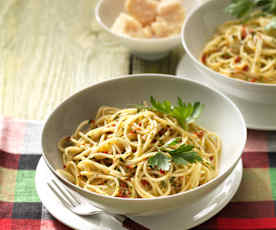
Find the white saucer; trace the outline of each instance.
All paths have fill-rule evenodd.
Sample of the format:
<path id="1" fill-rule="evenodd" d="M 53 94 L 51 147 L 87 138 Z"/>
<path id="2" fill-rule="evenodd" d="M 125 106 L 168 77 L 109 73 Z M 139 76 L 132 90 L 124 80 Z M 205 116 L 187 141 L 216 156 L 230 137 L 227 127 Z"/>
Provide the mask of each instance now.
<path id="1" fill-rule="evenodd" d="M 247 128 L 259 130 L 276 130 L 276 107 L 272 105 L 268 105 L 257 103 L 247 101 L 240 98 L 227 95 L 239 108 L 244 117 L 247 127 Z M 178 65 L 182 67 L 177 69 L 177 76 L 184 76 L 191 79 L 199 81 L 207 85 L 212 86 L 206 77 L 202 76 L 200 72 L 194 67 L 194 63 L 188 55 L 184 55 L 184 56 Z"/>
<path id="2" fill-rule="evenodd" d="M 240 161 L 232 172 L 218 188 L 199 200 L 193 205 L 176 210 L 162 215 L 146 217 L 132 217 L 132 219 L 153 230 L 168 230 L 166 229 L 181 230 L 191 228 L 197 226 L 210 218 L 219 212 L 230 201 L 240 185 L 243 170 L 241 159 Z M 62 204 L 48 187 L 46 183 L 54 176 L 47 167 L 42 157 L 38 164 L 36 171 L 35 183 L 37 192 L 43 204 L 53 216 L 66 225 L 75 229 L 91 229 L 95 230 L 100 229 L 124 230 L 121 226 L 108 216 L 104 215 L 85 217 L 78 216 L 67 209 Z"/>

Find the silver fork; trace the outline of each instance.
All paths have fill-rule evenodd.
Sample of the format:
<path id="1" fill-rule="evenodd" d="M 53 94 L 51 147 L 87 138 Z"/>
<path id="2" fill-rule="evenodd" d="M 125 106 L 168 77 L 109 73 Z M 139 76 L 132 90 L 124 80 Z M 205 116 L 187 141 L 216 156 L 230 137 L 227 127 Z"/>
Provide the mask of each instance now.
<path id="1" fill-rule="evenodd" d="M 120 223 L 125 228 L 131 230 L 149 230 L 149 229 L 127 217 L 123 215 L 115 214 L 108 213 L 91 205 L 87 203 L 82 201 L 75 195 L 62 185 L 54 180 L 54 179 L 49 180 L 47 183 L 49 187 L 63 204 L 63 205 L 69 209 L 74 213 L 81 216 L 88 216 L 100 214 L 107 214 Z"/>

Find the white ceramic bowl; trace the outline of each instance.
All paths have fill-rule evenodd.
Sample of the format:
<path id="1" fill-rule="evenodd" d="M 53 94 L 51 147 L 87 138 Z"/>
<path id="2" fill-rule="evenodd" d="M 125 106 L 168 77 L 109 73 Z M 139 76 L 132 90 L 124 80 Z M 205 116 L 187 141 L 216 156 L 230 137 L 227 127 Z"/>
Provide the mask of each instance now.
<path id="1" fill-rule="evenodd" d="M 111 28 L 115 20 L 124 9 L 124 4 L 126 0 L 100 0 L 96 6 L 95 11 L 96 19 L 101 26 L 109 33 L 113 35 L 119 42 L 125 46 L 135 55 L 143 59 L 148 60 L 156 60 L 164 57 L 168 55 L 170 51 L 176 47 L 181 44 L 181 40 L 180 35 L 167 38 L 154 38 L 150 39 L 134 38 L 121 34 L 115 33 L 111 30 Z M 200 0 L 196 0 L 190 1 L 181 0 L 185 9 L 186 9 L 186 14 L 195 6 L 199 5 Z"/>
<path id="2" fill-rule="evenodd" d="M 42 139 L 43 156 L 48 166 L 56 176 L 68 186 L 90 200 L 96 206 L 109 212 L 133 215 L 149 215 L 167 211 L 188 204 L 195 204 L 199 197 L 202 197 L 218 186 L 230 173 L 240 158 L 246 141 L 246 129 L 244 120 L 239 110 L 232 101 L 221 93 L 197 82 L 182 78 L 177 78 L 169 75 L 153 74 L 141 74 L 137 75 L 130 75 L 112 80 L 101 82 L 80 91 L 69 98 L 56 108 L 48 118 L 43 128 Z M 222 138 L 222 152 L 219 169 L 219 175 L 211 181 L 199 187 L 189 191 L 166 197 L 162 197 L 145 199 L 137 199 L 110 197 L 87 191 L 74 185 L 57 175 L 56 170 L 63 167 L 61 156 L 57 149 L 57 142 L 61 137 L 71 135 L 73 131 L 81 121 L 93 118 L 98 108 L 102 105 L 106 105 L 117 106 L 123 108 L 130 104 L 135 104 L 140 103 L 145 100 L 149 101 L 150 95 L 162 100 L 166 99 L 176 104 L 177 95 L 186 101 L 192 102 L 199 101 L 205 105 L 204 111 L 197 123 L 217 133 Z"/>
<path id="3" fill-rule="evenodd" d="M 210 84 L 216 87 L 226 94 L 253 102 L 268 104 L 276 104 L 276 85 L 257 83 L 253 83 L 237 79 L 230 78 L 212 70 L 200 62 L 199 57 L 205 45 L 213 36 L 218 26 L 229 20 L 233 19 L 232 17 L 225 13 L 224 9 L 232 0 L 210 0 L 194 9 L 187 17 L 181 32 L 182 43 L 189 56 L 190 56 L 195 64 L 196 68 L 206 76 L 210 82 Z"/>

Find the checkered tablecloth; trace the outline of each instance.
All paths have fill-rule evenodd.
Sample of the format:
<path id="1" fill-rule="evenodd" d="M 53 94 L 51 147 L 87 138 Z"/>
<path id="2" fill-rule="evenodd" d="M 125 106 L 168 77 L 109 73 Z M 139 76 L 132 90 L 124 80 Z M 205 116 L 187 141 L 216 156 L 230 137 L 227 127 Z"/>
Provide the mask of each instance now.
<path id="1" fill-rule="evenodd" d="M 36 166 L 41 156 L 40 138 L 42 123 L 38 122 L 16 120 L 8 118 L 0 118 L 0 230 L 8 230 L 12 229 L 17 230 L 36 229 L 45 230 L 70 229 L 52 217 L 40 201 L 35 188 L 35 172 Z M 248 130 L 248 138 L 246 147 L 243 156 L 243 162 L 244 172 L 241 186 L 231 202 L 217 215 L 205 223 L 195 229 L 276 229 L 276 132 L 269 132 Z"/>

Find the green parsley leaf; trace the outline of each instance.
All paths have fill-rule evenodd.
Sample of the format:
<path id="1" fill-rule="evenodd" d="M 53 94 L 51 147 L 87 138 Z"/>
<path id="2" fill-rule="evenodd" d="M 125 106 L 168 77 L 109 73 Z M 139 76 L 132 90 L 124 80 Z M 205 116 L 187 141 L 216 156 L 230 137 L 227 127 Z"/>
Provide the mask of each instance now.
<path id="1" fill-rule="evenodd" d="M 192 152 L 178 152 L 172 155 L 172 161 L 177 164 L 182 164 L 184 165 L 190 163 L 194 163 L 198 161 L 202 161 L 202 159 L 198 153 L 196 152 L 190 151 Z"/>
<path id="2" fill-rule="evenodd" d="M 255 6 L 258 7 L 264 12 L 271 14 L 276 14 L 276 0 L 255 0 Z"/>
<path id="3" fill-rule="evenodd" d="M 174 150 L 169 151 L 169 153 L 172 157 L 172 161 L 177 164 L 184 164 L 184 165 L 188 163 L 193 163 L 197 161 L 202 161 L 202 159 L 200 155 L 196 152 L 192 151 L 194 147 L 195 146 L 183 144 L 180 147 Z"/>
<path id="4" fill-rule="evenodd" d="M 254 1 L 250 0 L 232 0 L 232 3 L 226 7 L 225 11 L 231 15 L 237 18 L 240 18 L 248 16 L 252 11 L 254 9 L 255 5 Z"/>
<path id="5" fill-rule="evenodd" d="M 193 110 L 191 115 L 187 117 L 187 123 L 191 123 L 195 121 L 197 119 L 198 119 L 203 109 L 203 105 L 200 104 L 200 102 L 195 102 L 193 106 Z"/>
<path id="6" fill-rule="evenodd" d="M 166 100 L 161 103 L 157 101 L 151 96 L 150 98 L 150 102 L 151 102 L 153 108 L 158 111 L 164 113 L 169 114 L 171 112 L 172 108 L 172 106 L 170 102 Z"/>
<path id="7" fill-rule="evenodd" d="M 225 11 L 229 14 L 237 18 L 245 20 L 254 17 L 267 14 L 270 15 L 276 15 L 276 0 L 232 0 L 232 2 L 226 7 Z M 258 13 L 258 11 L 260 11 L 263 13 Z"/>
<path id="8" fill-rule="evenodd" d="M 153 110 L 166 114 L 170 115 L 175 118 L 176 118 L 178 122 L 182 127 L 182 128 L 187 129 L 187 125 L 190 123 L 194 122 L 199 116 L 202 111 L 203 107 L 203 105 L 199 103 L 201 102 L 189 103 L 184 103 L 181 98 L 178 97 L 178 104 L 177 106 L 173 106 L 170 102 L 166 100 L 162 102 L 159 102 L 156 100 L 151 96 L 150 100 L 152 107 Z"/>
<path id="9" fill-rule="evenodd" d="M 167 150 L 163 148 L 162 147 L 162 152 L 160 151 L 158 152 L 153 156 L 149 158 L 148 162 L 151 167 L 159 169 L 166 171 L 168 171 L 171 165 L 171 161 L 175 163 L 176 164 L 181 164 L 185 165 L 189 163 L 194 163 L 198 161 L 204 161 L 201 157 L 197 152 L 193 151 L 194 147 L 195 146 L 183 144 L 181 146 L 174 150 Z M 165 156 L 165 152 L 170 154 L 171 158 L 166 155 Z"/>
<path id="10" fill-rule="evenodd" d="M 170 167 L 171 163 L 170 162 L 170 158 L 161 152 L 157 152 L 156 154 L 148 159 L 148 163 L 151 167 L 159 169 L 166 171 L 168 171 Z"/>
<path id="11" fill-rule="evenodd" d="M 164 147 L 169 147 L 174 146 L 179 143 L 181 142 L 182 138 L 181 137 L 177 137 L 173 139 L 166 143 Z"/>
<path id="12" fill-rule="evenodd" d="M 189 151 L 193 150 L 194 146 L 185 144 L 182 144 L 181 146 L 174 150 L 169 151 L 170 154 L 173 155 L 178 153 L 182 153 L 191 152 Z"/>

